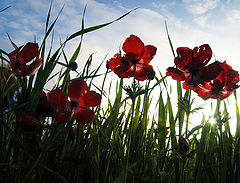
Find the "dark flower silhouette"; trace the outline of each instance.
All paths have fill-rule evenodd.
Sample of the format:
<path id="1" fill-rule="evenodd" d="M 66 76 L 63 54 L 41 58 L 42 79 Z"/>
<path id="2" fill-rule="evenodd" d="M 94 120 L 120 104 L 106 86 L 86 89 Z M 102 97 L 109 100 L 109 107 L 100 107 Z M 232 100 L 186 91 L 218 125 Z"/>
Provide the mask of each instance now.
<path id="1" fill-rule="evenodd" d="M 31 131 L 35 130 L 38 126 L 38 120 L 34 117 L 26 113 L 24 113 L 18 118 L 17 122 L 23 129 L 27 131 Z"/>
<path id="2" fill-rule="evenodd" d="M 148 79 L 148 73 L 153 70 L 153 68 L 149 63 L 153 58 L 156 53 L 157 49 L 156 47 L 151 45 L 147 45 L 145 46 L 143 42 L 138 37 L 134 35 L 130 35 L 125 41 L 122 47 L 122 48 L 125 53 L 124 57 L 117 53 L 114 57 L 110 59 L 107 65 L 107 67 L 111 70 L 121 78 L 126 78 L 133 77 L 135 71 L 135 76 L 136 80 L 143 81 Z"/>
<path id="3" fill-rule="evenodd" d="M 99 105 L 101 101 L 101 95 L 97 93 L 94 91 L 89 91 L 85 93 L 87 86 L 86 82 L 82 80 L 74 80 L 72 81 L 71 81 L 68 87 L 68 95 L 70 99 L 70 102 L 68 99 L 66 95 L 59 89 L 52 90 L 48 95 L 49 100 L 53 107 L 57 110 L 54 116 L 56 120 L 60 123 L 66 123 L 69 119 L 73 111 L 75 118 L 77 123 L 81 124 L 90 123 L 93 119 L 95 115 L 95 112 L 90 109 L 87 108 L 91 107 L 95 107 Z"/>
<path id="4" fill-rule="evenodd" d="M 190 89 L 190 86 L 194 87 L 205 82 L 208 82 L 217 77 L 220 71 L 221 71 L 221 67 L 219 64 L 219 62 L 215 62 L 211 64 L 207 65 L 210 60 L 212 56 L 212 51 L 209 45 L 208 44 L 204 44 L 199 47 L 195 47 L 193 50 L 186 47 L 181 47 L 177 48 L 177 56 L 174 60 L 175 64 L 177 68 L 171 67 L 168 68 L 166 74 L 167 76 L 171 76 L 174 80 L 183 81 L 183 88 L 186 89 Z"/>
<path id="5" fill-rule="evenodd" d="M 240 86 L 237 84 L 239 81 L 239 74 L 237 71 L 233 70 L 231 66 L 226 63 L 226 61 L 223 61 L 225 62 L 219 64 L 222 68 L 220 73 L 219 74 L 216 78 L 209 82 L 205 82 L 204 84 L 193 88 L 193 92 L 194 90 L 199 96 L 205 100 L 209 99 L 210 98 L 217 99 L 217 98 L 222 100 L 226 98 L 232 94 L 234 90 L 238 88 Z"/>
<path id="6" fill-rule="evenodd" d="M 17 76 L 31 76 L 35 74 L 43 64 L 43 59 L 41 58 L 37 59 L 30 64 L 28 66 L 27 63 L 28 63 L 32 60 L 39 55 L 38 44 L 28 42 L 24 47 L 22 46 L 17 49 L 9 54 L 8 56 L 10 60 L 10 66 Z"/>

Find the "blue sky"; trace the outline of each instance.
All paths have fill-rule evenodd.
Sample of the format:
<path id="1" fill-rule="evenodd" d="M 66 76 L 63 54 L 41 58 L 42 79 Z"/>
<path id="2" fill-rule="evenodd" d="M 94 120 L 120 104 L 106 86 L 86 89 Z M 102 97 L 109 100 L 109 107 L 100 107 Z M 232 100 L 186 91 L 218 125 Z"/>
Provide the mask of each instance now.
<path id="1" fill-rule="evenodd" d="M 178 47 L 185 46 L 191 48 L 207 43 L 211 46 L 216 59 L 222 61 L 226 60 L 234 69 L 240 71 L 240 50 L 240 0 L 138 0 L 53 0 L 52 16 L 51 22 L 65 3 L 63 11 L 59 18 L 54 30 L 55 39 L 54 45 L 58 46 L 60 36 L 63 41 L 68 36 L 80 29 L 81 25 L 82 13 L 85 5 L 87 4 L 87 10 L 85 20 L 85 26 L 87 27 L 111 21 L 132 9 L 137 7 L 139 8 L 123 19 L 109 26 L 97 31 L 85 35 L 82 49 L 78 61 L 81 69 L 81 63 L 84 63 L 90 54 L 94 53 L 93 62 L 96 67 L 107 56 L 109 60 L 119 49 L 120 45 L 130 34 L 134 34 L 140 37 L 145 44 L 150 44 L 154 45 L 158 48 L 157 53 L 151 63 L 157 71 L 158 68 L 162 73 L 165 73 L 166 68 L 173 65 L 173 56 L 170 49 L 167 38 L 164 23 L 166 19 L 170 35 L 175 49 Z M 13 50 L 6 34 L 8 32 L 15 43 L 20 46 L 30 41 L 32 42 L 36 36 L 37 42 L 41 43 L 45 27 L 45 22 L 48 10 L 50 4 L 50 0 L 0 0 L 0 10 L 8 6 L 12 6 L 5 11 L 0 13 L 0 48 L 8 52 Z M 69 58 L 75 49 L 79 39 L 74 39 L 67 46 L 65 50 Z M 118 79 L 113 74 L 113 79 Z"/>

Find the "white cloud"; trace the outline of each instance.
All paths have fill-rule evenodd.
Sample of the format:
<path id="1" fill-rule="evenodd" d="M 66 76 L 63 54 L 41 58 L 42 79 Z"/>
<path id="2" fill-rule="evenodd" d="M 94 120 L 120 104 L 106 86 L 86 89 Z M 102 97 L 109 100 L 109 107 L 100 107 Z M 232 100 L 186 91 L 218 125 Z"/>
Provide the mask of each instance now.
<path id="1" fill-rule="evenodd" d="M 210 14 L 204 14 L 204 15 L 194 18 L 193 21 L 199 25 L 203 27 L 205 26 L 206 27 L 207 26 L 207 22 L 210 16 Z"/>
<path id="2" fill-rule="evenodd" d="M 229 13 L 228 17 L 228 21 L 232 24 L 236 24 L 235 25 L 240 23 L 240 11 L 238 10 L 233 10 L 233 11 Z"/>
<path id="3" fill-rule="evenodd" d="M 212 9 L 216 8 L 219 2 L 219 0 L 181 0 L 186 4 L 186 8 L 189 13 L 194 14 L 203 14 L 207 12 Z"/>

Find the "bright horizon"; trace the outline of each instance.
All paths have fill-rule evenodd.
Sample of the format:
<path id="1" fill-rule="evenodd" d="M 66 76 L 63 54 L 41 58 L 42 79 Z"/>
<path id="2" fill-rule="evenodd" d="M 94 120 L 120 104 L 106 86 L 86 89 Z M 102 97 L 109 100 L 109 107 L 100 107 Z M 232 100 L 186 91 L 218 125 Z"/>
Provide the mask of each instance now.
<path id="1" fill-rule="evenodd" d="M 87 3 L 87 9 L 85 17 L 85 27 L 88 27 L 108 22 L 117 18 L 135 8 L 139 8 L 127 16 L 111 25 L 99 30 L 84 35 L 82 50 L 77 60 L 79 67 L 84 64 L 90 54 L 94 53 L 93 58 L 93 66 L 97 67 L 106 57 L 105 61 L 110 59 L 119 49 L 126 38 L 131 34 L 137 35 L 144 43 L 153 45 L 158 48 L 156 55 L 150 64 L 153 65 L 155 71 L 159 70 L 165 75 L 166 68 L 174 65 L 172 53 L 168 41 L 164 23 L 167 21 L 169 31 L 174 48 L 181 47 L 188 47 L 192 49 L 205 43 L 210 45 L 214 54 L 210 62 L 211 64 L 214 60 L 225 61 L 232 66 L 234 70 L 240 71 L 239 58 L 240 60 L 240 39 L 239 35 L 240 31 L 240 0 L 203 0 L 199 1 L 193 0 L 177 0 L 173 1 L 161 0 L 143 0 L 139 1 L 135 0 L 76 0 L 53 0 L 52 15 L 51 22 L 52 22 L 64 4 L 64 8 L 54 29 L 54 45 L 56 48 L 59 44 L 59 39 L 63 40 L 68 36 L 81 29 L 81 21 L 84 7 Z M 0 3 L 0 10 L 9 6 L 12 6 L 5 11 L 0 13 L 0 34 L 1 48 L 7 52 L 11 52 L 13 48 L 7 37 L 7 33 L 11 36 L 12 40 L 19 46 L 33 41 L 35 36 L 38 43 L 41 43 L 45 28 L 45 23 L 50 3 L 48 0 L 2 0 Z M 79 39 L 74 39 L 65 49 L 69 59 L 75 48 Z M 210 106 L 211 100 L 205 101 L 197 98 L 197 102 Z M 230 117 L 235 115 L 235 105 L 230 112 Z M 236 125 L 236 121 L 234 118 L 231 127 L 233 131 Z M 112 79 L 117 80 L 117 76 L 113 74 Z M 230 105 L 233 101 L 233 94 L 230 98 Z M 202 116 L 203 110 L 198 113 Z M 100 71 L 104 73 L 104 68 Z M 200 124 L 198 121 L 195 125 Z M 169 77 L 168 81 L 172 80 Z M 178 105 L 174 102 L 173 105 Z"/>

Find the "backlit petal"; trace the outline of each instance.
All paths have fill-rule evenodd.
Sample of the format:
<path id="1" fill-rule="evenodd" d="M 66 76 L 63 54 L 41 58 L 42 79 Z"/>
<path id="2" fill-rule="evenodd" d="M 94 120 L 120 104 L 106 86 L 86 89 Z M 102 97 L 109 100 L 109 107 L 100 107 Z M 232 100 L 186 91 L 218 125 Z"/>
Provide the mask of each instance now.
<path id="1" fill-rule="evenodd" d="M 87 92 L 80 97 L 80 105 L 83 107 L 93 107 L 98 106 L 101 102 L 101 95 L 97 93 L 94 91 L 89 91 Z"/>
<path id="2" fill-rule="evenodd" d="M 81 108 L 81 109 L 74 113 L 75 118 L 77 123 L 80 124 L 85 124 L 89 123 L 94 119 L 95 113 L 95 112 L 89 109 L 87 109 Z"/>
<path id="3" fill-rule="evenodd" d="M 139 63 L 143 63 L 142 62 L 146 64 L 147 64 L 152 60 L 156 53 L 157 49 L 156 47 L 151 45 L 148 45 L 144 47 L 144 56 L 143 54 L 142 58 Z"/>
<path id="4" fill-rule="evenodd" d="M 22 72 L 24 76 L 31 76 L 35 74 L 43 64 L 43 59 L 41 58 L 39 59 L 38 59 L 30 64 L 31 65 L 24 65 L 22 68 Z"/>
<path id="5" fill-rule="evenodd" d="M 199 47 L 195 47 L 193 50 L 193 55 L 194 63 L 192 64 L 197 65 L 199 65 L 201 67 L 207 64 L 210 60 L 212 56 L 212 51 L 209 45 L 208 44 L 204 44 Z"/>
<path id="6" fill-rule="evenodd" d="M 24 47 L 20 52 L 18 55 L 18 59 L 22 60 L 22 62 L 23 60 L 25 64 L 26 63 L 30 61 L 34 58 L 39 55 L 38 44 L 36 43 L 29 43 L 31 42 L 27 43 Z"/>
<path id="7" fill-rule="evenodd" d="M 137 57 L 139 57 L 143 55 L 144 51 L 144 44 L 138 37 L 134 35 L 129 35 L 131 36 L 127 38 L 124 43 L 122 49 L 123 47 L 123 50 L 126 54 L 133 55 Z"/>
<path id="8" fill-rule="evenodd" d="M 187 47 L 181 47 L 177 48 L 177 56 L 174 60 L 174 62 L 177 67 L 178 68 L 183 71 L 184 71 L 188 70 L 191 66 L 192 62 L 192 50 Z"/>
<path id="9" fill-rule="evenodd" d="M 74 80 L 72 81 L 71 81 L 68 87 L 68 96 L 69 96 L 71 101 L 78 102 L 79 102 L 81 95 L 83 95 L 83 94 L 86 90 L 87 86 L 86 82 L 83 80 Z"/>
<path id="10" fill-rule="evenodd" d="M 48 98 L 50 102 L 55 109 L 64 109 L 67 105 L 68 100 L 66 96 L 62 91 L 63 90 L 56 88 L 58 89 L 55 89 L 48 93 Z"/>
<path id="11" fill-rule="evenodd" d="M 174 80 L 183 81 L 186 79 L 185 73 L 178 69 L 172 67 L 168 67 L 170 68 L 167 68 L 166 74 L 167 76 L 171 76 Z"/>

